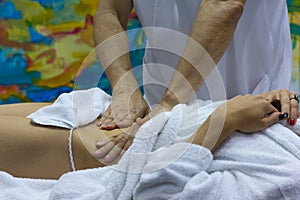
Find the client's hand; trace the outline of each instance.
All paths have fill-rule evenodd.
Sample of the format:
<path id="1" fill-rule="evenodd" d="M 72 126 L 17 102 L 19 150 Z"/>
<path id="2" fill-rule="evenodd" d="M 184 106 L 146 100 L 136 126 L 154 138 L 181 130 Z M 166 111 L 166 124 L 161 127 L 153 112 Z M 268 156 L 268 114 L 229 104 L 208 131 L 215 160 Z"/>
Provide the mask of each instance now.
<path id="1" fill-rule="evenodd" d="M 103 161 L 108 162 L 112 162 L 119 154 L 123 155 L 124 152 L 129 148 L 133 141 L 134 137 L 138 130 L 141 125 L 142 125 L 151 118 L 162 112 L 166 111 L 168 110 L 163 107 L 159 105 L 158 105 L 148 114 L 143 118 L 138 118 L 130 127 L 122 129 L 123 131 L 120 133 L 111 137 L 106 139 L 107 140 L 97 142 L 96 145 L 97 150 L 94 154 L 94 156 L 98 159 L 103 159 Z"/>
<path id="2" fill-rule="evenodd" d="M 113 161 L 117 158 L 117 156 L 121 154 L 122 155 L 129 147 L 132 143 L 134 138 L 134 136 L 140 126 L 136 123 L 132 123 L 131 127 L 122 129 L 122 132 L 119 133 L 109 137 L 105 140 L 97 142 L 96 145 L 97 150 L 94 152 L 94 156 L 97 158 L 109 163 Z"/>
<path id="3" fill-rule="evenodd" d="M 298 113 L 299 105 L 298 98 L 296 94 L 296 93 L 288 91 L 289 90 L 272 90 L 274 91 L 267 92 L 262 94 L 269 102 L 274 104 L 274 102 L 275 102 L 277 110 L 283 114 L 286 113 L 288 121 L 290 125 L 295 125 L 296 121 L 299 116 L 299 111 Z"/>
<path id="4" fill-rule="evenodd" d="M 257 95 L 253 96 L 249 95 L 243 96 L 238 96 L 231 99 L 226 102 L 226 118 L 231 124 L 234 127 L 233 130 L 238 130 L 242 132 L 249 133 L 255 132 L 263 129 L 279 121 L 279 117 L 280 113 L 263 95 Z"/>

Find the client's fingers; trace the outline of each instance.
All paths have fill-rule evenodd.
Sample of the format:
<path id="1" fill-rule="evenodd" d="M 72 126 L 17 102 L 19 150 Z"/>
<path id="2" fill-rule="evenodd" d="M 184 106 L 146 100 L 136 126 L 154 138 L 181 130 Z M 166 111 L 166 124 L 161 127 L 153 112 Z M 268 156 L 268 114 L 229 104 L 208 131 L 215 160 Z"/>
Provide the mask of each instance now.
<path id="1" fill-rule="evenodd" d="M 271 104 L 265 101 L 262 101 L 262 104 L 263 102 L 265 106 L 264 107 L 265 116 L 269 116 L 271 113 L 278 112 L 278 110 L 275 106 L 277 105 L 275 105 L 271 103 Z"/>
<path id="2" fill-rule="evenodd" d="M 280 90 L 280 95 L 281 109 L 282 107 L 281 113 L 288 113 L 288 115 L 289 117 L 291 113 L 290 112 L 291 108 L 290 101 L 290 92 L 287 90 Z"/>
<path id="3" fill-rule="evenodd" d="M 111 141 L 108 139 L 107 139 L 100 141 L 96 142 L 96 148 L 98 149 L 102 147 Z"/>
<path id="4" fill-rule="evenodd" d="M 267 116 L 261 119 L 263 121 L 263 125 L 262 129 L 266 128 L 271 125 L 278 122 L 279 120 L 279 118 L 280 112 L 276 111 L 278 112 L 274 112 Z"/>
<path id="5" fill-rule="evenodd" d="M 119 139 L 118 137 L 118 141 L 115 145 L 105 157 L 104 160 L 107 162 L 112 162 L 121 152 L 124 146 L 127 142 L 129 138 L 129 136 L 125 134 L 123 134 Z"/>
<path id="6" fill-rule="evenodd" d="M 122 152 L 121 150 L 121 155 L 122 155 L 126 152 L 133 142 L 133 138 L 131 137 L 124 146 Z"/>
<path id="7" fill-rule="evenodd" d="M 275 95 L 272 93 L 268 93 L 265 95 L 265 99 L 270 103 L 277 99 L 276 95 Z"/>
<path id="8" fill-rule="evenodd" d="M 290 101 L 291 108 L 290 109 L 290 113 L 289 124 L 291 125 L 295 125 L 298 117 L 299 104 L 297 100 L 293 98 L 291 98 Z"/>
<path id="9" fill-rule="evenodd" d="M 281 107 L 281 103 L 280 100 L 276 99 L 274 99 L 271 103 L 280 113 L 282 111 Z"/>
<path id="10" fill-rule="evenodd" d="M 99 159 L 102 158 L 108 154 L 115 145 L 113 142 L 110 142 L 106 144 L 98 149 L 98 150 L 94 152 L 94 156 Z"/>

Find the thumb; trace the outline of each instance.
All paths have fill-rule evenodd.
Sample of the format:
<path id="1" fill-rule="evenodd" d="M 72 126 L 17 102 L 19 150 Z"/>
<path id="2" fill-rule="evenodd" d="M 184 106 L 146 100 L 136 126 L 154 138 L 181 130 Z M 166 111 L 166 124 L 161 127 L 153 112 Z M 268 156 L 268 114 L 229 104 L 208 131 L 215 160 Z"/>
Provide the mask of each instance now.
<path id="1" fill-rule="evenodd" d="M 278 112 L 274 112 L 267 116 L 262 119 L 264 123 L 265 127 L 263 128 L 265 128 L 275 123 L 279 122 L 279 118 L 280 112 L 276 111 Z"/>
<path id="2" fill-rule="evenodd" d="M 140 127 L 142 125 L 150 119 L 150 115 L 148 113 L 145 117 L 141 118 L 137 118 L 136 122 Z"/>

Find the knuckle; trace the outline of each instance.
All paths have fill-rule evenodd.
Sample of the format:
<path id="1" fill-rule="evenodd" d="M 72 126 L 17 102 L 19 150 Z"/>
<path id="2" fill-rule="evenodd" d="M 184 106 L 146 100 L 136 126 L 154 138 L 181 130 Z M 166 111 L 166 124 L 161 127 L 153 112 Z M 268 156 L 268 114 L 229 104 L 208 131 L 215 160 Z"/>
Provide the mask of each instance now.
<path id="1" fill-rule="evenodd" d="M 290 92 L 286 89 L 282 89 L 281 88 L 280 93 L 288 93 Z"/>
<path id="2" fill-rule="evenodd" d="M 292 108 L 298 108 L 299 105 L 297 101 L 291 101 L 290 105 L 291 105 Z"/>
<path id="3" fill-rule="evenodd" d="M 244 7 L 244 3 L 239 0 L 236 0 L 232 1 L 226 1 L 226 6 L 224 10 L 225 16 L 228 17 L 224 19 L 231 18 L 229 19 L 235 18 L 239 18 L 241 15 L 243 11 Z"/>
<path id="4" fill-rule="evenodd" d="M 128 137 L 125 133 L 119 140 L 119 143 L 125 143 L 128 139 L 129 135 Z"/>
<path id="5" fill-rule="evenodd" d="M 269 126 L 270 124 L 270 122 L 268 121 L 263 121 L 261 122 L 260 123 L 260 127 L 259 125 L 260 129 L 260 130 L 265 128 Z"/>
<path id="6" fill-rule="evenodd" d="M 287 106 L 291 104 L 289 103 L 292 103 L 289 99 L 285 98 L 280 100 L 282 104 Z"/>

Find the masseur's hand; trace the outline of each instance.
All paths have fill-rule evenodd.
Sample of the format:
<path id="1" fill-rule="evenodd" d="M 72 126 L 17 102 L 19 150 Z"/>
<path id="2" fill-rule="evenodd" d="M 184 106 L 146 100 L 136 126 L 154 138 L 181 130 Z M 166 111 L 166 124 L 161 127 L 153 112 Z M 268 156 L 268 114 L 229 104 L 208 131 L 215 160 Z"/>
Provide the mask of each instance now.
<path id="1" fill-rule="evenodd" d="M 262 95 L 271 103 L 273 103 L 280 113 L 281 112 L 282 114 L 286 113 L 286 117 L 290 125 L 295 125 L 296 121 L 299 116 L 299 107 L 299 103 L 297 99 L 297 94 L 293 92 L 291 92 L 287 90 L 272 90 L 274 91 L 267 92 Z M 295 96 L 296 94 L 296 98 Z"/>
<path id="2" fill-rule="evenodd" d="M 170 108 L 165 108 L 159 105 L 158 105 L 148 114 L 144 117 L 142 118 L 138 118 L 130 127 L 122 129 L 123 131 L 118 134 L 108 138 L 106 140 L 100 141 L 96 143 L 96 147 L 97 149 L 94 155 L 97 159 L 101 159 L 105 162 L 112 162 L 119 154 L 123 155 L 124 152 L 129 148 L 133 141 L 134 137 L 138 130 L 140 126 L 144 124 L 146 122 L 151 118 L 162 112 L 170 110 L 168 109 Z"/>
<path id="3" fill-rule="evenodd" d="M 137 89 L 133 91 L 128 85 L 121 85 L 113 90 L 112 99 L 112 103 L 104 113 L 99 120 L 97 125 L 102 129 L 110 130 L 117 128 L 125 128 L 131 126 L 135 122 L 137 118 L 142 118 L 149 112 L 149 108 L 140 91 Z"/>
<path id="4" fill-rule="evenodd" d="M 226 102 L 226 119 L 234 128 L 231 130 L 236 130 L 247 133 L 252 133 L 264 129 L 269 126 L 279 121 L 279 117 L 280 113 L 274 106 L 265 99 L 263 95 L 253 95 L 255 96 L 248 95 L 243 96 L 238 96 L 231 99 Z"/>

